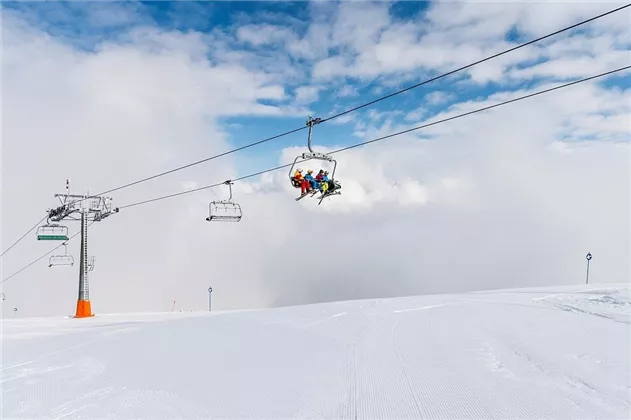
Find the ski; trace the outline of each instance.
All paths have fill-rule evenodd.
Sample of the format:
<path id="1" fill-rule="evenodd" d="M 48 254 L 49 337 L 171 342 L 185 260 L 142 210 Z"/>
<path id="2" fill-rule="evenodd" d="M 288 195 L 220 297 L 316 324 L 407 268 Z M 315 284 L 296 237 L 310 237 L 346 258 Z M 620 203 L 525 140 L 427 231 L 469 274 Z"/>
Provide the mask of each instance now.
<path id="1" fill-rule="evenodd" d="M 306 196 L 308 196 L 312 197 L 316 195 L 316 194 L 320 192 L 319 190 L 313 190 L 312 192 L 308 192 L 295 199 L 297 201 L 298 201 Z"/>
<path id="2" fill-rule="evenodd" d="M 313 192 L 308 192 L 303 194 L 294 200 L 298 201 L 307 196 L 311 196 L 316 195 L 314 194 L 318 192 L 317 191 Z"/>
<path id="3" fill-rule="evenodd" d="M 319 198 L 318 206 L 319 205 L 320 205 L 324 198 L 329 197 L 335 195 L 339 195 L 342 193 L 338 190 L 340 189 L 336 189 L 330 192 L 328 190 L 322 194 Z"/>

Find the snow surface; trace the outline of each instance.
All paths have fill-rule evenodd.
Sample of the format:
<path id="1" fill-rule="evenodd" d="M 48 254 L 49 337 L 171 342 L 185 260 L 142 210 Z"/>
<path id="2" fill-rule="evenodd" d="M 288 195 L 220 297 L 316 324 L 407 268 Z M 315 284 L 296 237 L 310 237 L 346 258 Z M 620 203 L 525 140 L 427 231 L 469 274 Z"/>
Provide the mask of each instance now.
<path id="1" fill-rule="evenodd" d="M 631 417 L 630 339 L 631 297 L 629 285 L 619 285 L 507 290 L 475 293 L 353 301 L 249 311 L 102 315 L 87 319 L 55 318 L 7 319 L 2 321 L 2 418 L 95 419 L 437 419 L 627 419 Z"/>

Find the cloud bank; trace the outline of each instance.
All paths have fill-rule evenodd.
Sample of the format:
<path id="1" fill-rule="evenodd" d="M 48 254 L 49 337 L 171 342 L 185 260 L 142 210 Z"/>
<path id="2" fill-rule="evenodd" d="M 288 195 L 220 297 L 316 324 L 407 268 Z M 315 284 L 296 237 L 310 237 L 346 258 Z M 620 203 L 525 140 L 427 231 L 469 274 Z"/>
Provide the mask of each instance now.
<path id="1" fill-rule="evenodd" d="M 207 288 L 212 285 L 214 309 L 253 308 L 337 300 L 584 282 L 585 253 L 592 252 L 592 281 L 629 281 L 630 184 L 629 169 L 630 110 L 628 74 L 591 82 L 335 155 L 343 194 L 317 205 L 313 200 L 293 201 L 298 192 L 289 185 L 286 169 L 234 184 L 234 196 L 245 212 L 241 223 L 205 223 L 209 201 L 227 197 L 227 189 L 217 188 L 131 208 L 90 227 L 89 253 L 96 256 L 96 269 L 91 274 L 91 298 L 95 313 L 164 310 L 207 308 Z M 612 8 L 615 4 L 537 4 L 534 10 L 519 4 L 437 3 L 408 15 L 385 3 L 310 3 L 307 11 L 243 14 L 204 30 L 172 28 L 189 24 L 190 10 L 172 10 L 170 23 L 159 22 L 145 9 L 102 4 L 81 9 L 93 21 L 90 32 L 63 9 L 43 11 L 43 6 L 3 10 L 2 250 L 6 248 L 51 207 L 69 177 L 72 193 L 99 192 L 302 125 L 309 111 L 323 116 L 372 99 L 379 93 L 470 62 L 519 42 Z M 629 64 L 628 12 L 624 11 L 577 31 L 481 65 L 466 73 L 314 128 L 314 141 L 320 150 L 327 151 L 532 92 L 571 79 Z M 305 132 L 243 154 L 235 154 L 111 194 L 117 206 L 221 181 L 287 163 L 305 150 Z M 72 314 L 77 296 L 78 268 L 47 268 L 46 258 L 1 286 L 8 299 L 3 303 L 3 317 L 17 307 L 21 316 Z M 34 232 L 1 260 L 3 279 L 51 248 L 37 242 Z M 78 263 L 78 240 L 68 246 Z M 68 223 L 72 233 L 79 223 Z"/>

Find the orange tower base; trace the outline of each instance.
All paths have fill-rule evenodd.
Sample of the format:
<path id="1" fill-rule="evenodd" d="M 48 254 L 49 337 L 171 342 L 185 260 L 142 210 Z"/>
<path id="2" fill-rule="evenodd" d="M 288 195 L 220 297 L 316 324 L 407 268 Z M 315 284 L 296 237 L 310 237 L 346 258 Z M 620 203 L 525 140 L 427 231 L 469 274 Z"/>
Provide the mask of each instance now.
<path id="1" fill-rule="evenodd" d="M 81 318 L 94 316 L 91 311 L 91 304 L 89 300 L 78 300 L 77 302 L 76 313 L 75 318 Z"/>

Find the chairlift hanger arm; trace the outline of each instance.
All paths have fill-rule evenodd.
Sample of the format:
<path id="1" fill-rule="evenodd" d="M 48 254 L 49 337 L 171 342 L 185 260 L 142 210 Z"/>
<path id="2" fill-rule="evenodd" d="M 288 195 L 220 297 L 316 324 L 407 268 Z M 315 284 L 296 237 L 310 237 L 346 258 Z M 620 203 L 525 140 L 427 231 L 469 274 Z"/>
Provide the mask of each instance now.
<path id="1" fill-rule="evenodd" d="M 302 156 L 303 159 L 313 159 L 324 160 L 330 162 L 334 162 L 336 161 L 327 154 L 314 151 L 312 147 L 312 129 L 313 125 L 316 125 L 324 121 L 320 118 L 313 118 L 310 114 L 306 124 L 309 128 L 308 137 L 308 147 L 309 153 L 303 153 Z"/>
<path id="2" fill-rule="evenodd" d="M 312 140 L 312 129 L 313 125 L 316 125 L 322 122 L 322 118 L 316 118 L 314 119 L 310 114 L 309 116 L 306 125 L 309 127 L 308 132 L 308 148 L 310 152 L 310 153 L 314 154 L 315 153 L 312 148 L 311 144 Z"/>
<path id="3" fill-rule="evenodd" d="M 233 184 L 233 181 L 231 180 L 227 180 L 223 183 L 227 185 L 228 185 L 229 189 L 229 196 L 228 201 L 231 201 L 232 199 L 232 190 L 231 188 Z"/>

